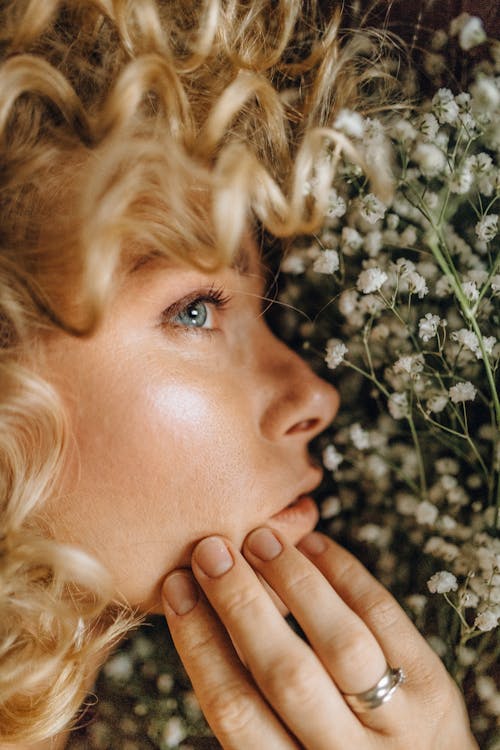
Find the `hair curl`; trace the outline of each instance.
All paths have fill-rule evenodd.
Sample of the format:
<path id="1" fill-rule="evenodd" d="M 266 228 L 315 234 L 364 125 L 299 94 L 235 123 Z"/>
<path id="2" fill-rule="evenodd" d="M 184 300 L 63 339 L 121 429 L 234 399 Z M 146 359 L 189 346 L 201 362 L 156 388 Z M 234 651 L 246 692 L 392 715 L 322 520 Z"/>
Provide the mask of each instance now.
<path id="1" fill-rule="evenodd" d="M 69 724 L 85 694 L 86 669 L 138 620 L 125 603 L 113 603 L 111 583 L 103 568 L 81 550 L 56 543 L 41 521 L 42 504 L 57 491 L 68 429 L 58 394 L 36 373 L 42 340 L 58 331 L 77 336 L 89 336 L 99 322 L 126 259 L 152 250 L 209 269 L 230 259 L 250 219 L 280 238 L 312 230 L 320 221 L 336 161 L 325 153 L 347 148 L 355 160 L 358 156 L 348 141 L 331 126 L 340 108 L 372 110 L 388 77 L 379 70 L 382 34 L 340 31 L 340 9 L 325 14 L 315 3 L 298 0 L 203 0 L 13 0 L 2 4 L 0 23 L 0 633 L 0 740 L 33 742 L 53 735 Z M 313 175 L 319 185 L 314 199 L 304 195 L 303 183 Z M 374 94 L 374 79 L 382 82 Z"/>

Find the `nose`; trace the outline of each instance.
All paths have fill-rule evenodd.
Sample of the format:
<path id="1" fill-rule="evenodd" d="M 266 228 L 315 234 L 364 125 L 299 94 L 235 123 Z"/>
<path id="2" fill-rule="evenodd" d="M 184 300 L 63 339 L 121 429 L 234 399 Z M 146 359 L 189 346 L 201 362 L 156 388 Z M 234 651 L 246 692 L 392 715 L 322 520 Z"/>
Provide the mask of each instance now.
<path id="1" fill-rule="evenodd" d="M 334 419 L 339 407 L 339 393 L 333 386 L 315 374 L 306 362 L 283 342 L 277 338 L 267 329 L 268 336 L 261 350 L 261 375 L 266 381 L 262 392 L 266 395 L 261 414 L 260 424 L 261 432 L 267 439 L 275 441 L 284 438 L 295 438 L 308 442 L 325 429 Z"/>

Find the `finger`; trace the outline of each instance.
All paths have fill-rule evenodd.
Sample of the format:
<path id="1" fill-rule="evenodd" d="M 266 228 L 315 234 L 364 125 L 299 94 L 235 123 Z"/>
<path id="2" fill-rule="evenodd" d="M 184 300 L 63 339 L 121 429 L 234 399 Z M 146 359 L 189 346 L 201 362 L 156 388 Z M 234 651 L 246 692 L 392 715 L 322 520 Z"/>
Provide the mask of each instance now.
<path id="1" fill-rule="evenodd" d="M 243 547 L 244 554 L 251 564 L 268 582 L 283 600 L 299 623 L 316 653 L 342 693 L 353 693 L 368 690 L 376 683 L 386 669 L 386 659 L 375 637 L 359 616 L 347 605 L 313 563 L 279 534 L 268 528 L 259 528 L 250 534 Z"/>
<path id="2" fill-rule="evenodd" d="M 302 539 L 298 547 L 314 564 L 323 574 L 350 608 L 365 622 L 378 641 L 389 663 L 393 666 L 403 666 L 407 675 L 405 690 L 411 689 L 415 681 L 422 675 L 432 673 L 447 676 L 441 662 L 415 627 L 404 611 L 384 586 L 373 577 L 357 558 L 332 540 L 322 534 L 314 532 Z"/>
<path id="3" fill-rule="evenodd" d="M 332 750 L 346 747 L 346 738 L 358 741 L 361 748 L 361 726 L 349 710 L 320 661 L 307 644 L 294 633 L 283 619 L 259 582 L 255 573 L 233 545 L 219 537 L 212 537 L 202 541 L 194 550 L 192 561 L 193 570 L 206 595 L 243 655 L 258 686 L 278 714 L 304 747 L 316 750 Z"/>
<path id="4" fill-rule="evenodd" d="M 189 676 L 205 717 L 225 750 L 253 750 L 257 747 L 271 747 L 277 750 L 297 750 L 298 745 L 272 711 L 256 688 L 251 676 L 239 660 L 227 634 L 210 606 L 199 590 L 191 573 L 186 570 L 176 570 L 165 579 L 162 590 L 162 598 L 166 618 L 174 643 Z"/>

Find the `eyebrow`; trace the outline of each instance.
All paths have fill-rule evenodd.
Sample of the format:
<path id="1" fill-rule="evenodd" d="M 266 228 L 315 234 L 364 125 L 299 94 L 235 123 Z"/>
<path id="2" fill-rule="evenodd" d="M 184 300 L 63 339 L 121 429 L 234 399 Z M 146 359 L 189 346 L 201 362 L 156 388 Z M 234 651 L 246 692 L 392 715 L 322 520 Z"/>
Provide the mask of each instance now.
<path id="1" fill-rule="evenodd" d="M 157 250 L 151 250 L 135 257 L 128 270 L 128 274 L 132 275 L 141 270 L 146 268 L 159 259 L 168 267 L 171 263 L 171 259 L 167 256 Z M 241 275 L 245 275 L 249 273 L 251 266 L 251 259 L 248 250 L 245 246 L 241 245 L 235 254 L 228 268 L 236 271 Z"/>

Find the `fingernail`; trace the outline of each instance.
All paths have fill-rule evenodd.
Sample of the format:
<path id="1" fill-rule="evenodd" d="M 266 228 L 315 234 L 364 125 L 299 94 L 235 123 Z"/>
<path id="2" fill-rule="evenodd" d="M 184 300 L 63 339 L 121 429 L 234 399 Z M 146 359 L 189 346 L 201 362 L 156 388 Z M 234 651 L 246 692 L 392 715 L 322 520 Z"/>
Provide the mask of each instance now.
<path id="1" fill-rule="evenodd" d="M 223 540 L 217 537 L 210 537 L 201 541 L 196 548 L 194 553 L 194 557 L 197 563 L 207 576 L 214 578 L 219 577 L 233 567 L 234 561 L 226 545 Z"/>
<path id="2" fill-rule="evenodd" d="M 298 546 L 300 550 L 304 551 L 307 554 L 313 556 L 318 555 L 325 551 L 327 547 L 327 543 L 324 537 L 320 534 L 315 532 L 311 532 L 301 540 Z"/>
<path id="3" fill-rule="evenodd" d="M 263 527 L 252 532 L 247 539 L 247 548 L 257 557 L 264 561 L 271 561 L 279 555 L 283 548 L 281 543 L 271 530 Z"/>
<path id="4" fill-rule="evenodd" d="M 198 600 L 198 588 L 191 574 L 187 571 L 175 571 L 166 578 L 163 585 L 162 592 L 165 599 L 170 608 L 178 615 L 182 615 L 186 614 L 193 609 Z"/>

